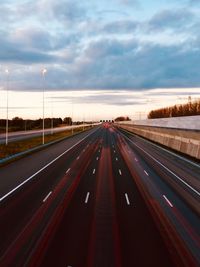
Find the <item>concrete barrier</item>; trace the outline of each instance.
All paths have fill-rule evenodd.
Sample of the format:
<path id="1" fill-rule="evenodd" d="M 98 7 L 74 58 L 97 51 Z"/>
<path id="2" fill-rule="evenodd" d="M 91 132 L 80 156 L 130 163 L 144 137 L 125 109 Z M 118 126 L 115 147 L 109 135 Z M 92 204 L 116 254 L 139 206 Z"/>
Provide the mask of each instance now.
<path id="1" fill-rule="evenodd" d="M 155 119 L 137 120 L 133 121 L 125 122 L 127 124 L 131 124 L 143 126 L 149 126 L 158 127 L 171 128 L 191 130 L 200 130 L 200 116 L 198 115 L 194 116 L 189 116 L 175 117 L 167 118 Z"/>
<path id="2" fill-rule="evenodd" d="M 122 128 L 153 141 L 180 152 L 184 154 L 188 155 L 197 159 L 200 159 L 200 131 L 194 130 L 188 130 L 176 129 L 160 127 L 146 126 L 136 125 L 128 123 L 129 124 L 123 123 L 118 123 L 117 125 Z"/>

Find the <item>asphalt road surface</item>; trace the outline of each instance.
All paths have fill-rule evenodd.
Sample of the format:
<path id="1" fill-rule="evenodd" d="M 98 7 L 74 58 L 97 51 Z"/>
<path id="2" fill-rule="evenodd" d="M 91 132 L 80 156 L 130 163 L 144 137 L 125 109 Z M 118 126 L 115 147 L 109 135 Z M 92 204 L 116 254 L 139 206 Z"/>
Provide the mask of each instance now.
<path id="1" fill-rule="evenodd" d="M 100 267 L 152 267 L 171 267 L 175 266 L 184 267 L 195 267 L 200 266 L 200 192 L 200 169 L 198 165 L 147 141 L 108 124 L 104 124 L 58 143 L 1 168 L 0 173 L 0 267 L 17 266 Z"/>

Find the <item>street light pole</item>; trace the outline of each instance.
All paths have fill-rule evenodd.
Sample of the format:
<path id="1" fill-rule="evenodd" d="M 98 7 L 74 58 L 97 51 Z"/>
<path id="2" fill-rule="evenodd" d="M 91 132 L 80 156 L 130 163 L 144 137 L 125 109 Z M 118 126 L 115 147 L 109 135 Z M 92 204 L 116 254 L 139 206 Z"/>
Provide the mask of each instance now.
<path id="1" fill-rule="evenodd" d="M 53 136 L 53 129 L 54 125 L 53 116 L 53 97 L 51 93 L 51 133 Z"/>
<path id="2" fill-rule="evenodd" d="M 72 116 L 71 120 L 72 118 L 71 127 L 71 134 L 73 135 L 74 134 L 73 123 L 73 117 L 74 113 L 73 115 L 74 110 L 73 99 L 72 97 Z"/>
<path id="3" fill-rule="evenodd" d="M 6 88 L 7 100 L 6 115 L 6 145 L 8 145 L 8 92 L 9 78 L 9 70 L 7 69 L 5 70 L 6 76 Z"/>
<path id="4" fill-rule="evenodd" d="M 83 111 L 82 124 L 82 131 L 84 131 L 84 127 L 85 119 L 85 113 L 84 104 L 83 107 Z"/>
<path id="5" fill-rule="evenodd" d="M 1 89 L 2 84 L 2 66 L 0 64 L 0 91 L 2 88 Z M 0 99 L 0 112 L 1 110 L 1 97 Z"/>
<path id="6" fill-rule="evenodd" d="M 43 129 L 42 140 L 43 146 L 45 142 L 44 137 L 45 124 L 44 123 L 44 95 L 45 87 L 44 89 L 45 85 L 45 74 L 47 71 L 47 69 L 43 69 L 42 71 L 43 81 Z"/>

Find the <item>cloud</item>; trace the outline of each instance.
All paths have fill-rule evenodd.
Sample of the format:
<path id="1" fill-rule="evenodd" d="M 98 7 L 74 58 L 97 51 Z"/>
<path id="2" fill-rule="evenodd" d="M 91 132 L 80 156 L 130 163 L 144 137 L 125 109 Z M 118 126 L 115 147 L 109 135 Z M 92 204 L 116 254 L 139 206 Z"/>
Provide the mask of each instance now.
<path id="1" fill-rule="evenodd" d="M 115 21 L 106 24 L 102 27 L 101 32 L 109 34 L 122 34 L 133 33 L 138 27 L 139 23 L 134 21 L 128 20 L 118 20 L 120 21 Z"/>
<path id="2" fill-rule="evenodd" d="M 48 67 L 47 86 L 49 90 L 88 89 L 127 89 L 144 90 L 145 88 L 198 86 L 200 82 L 199 75 L 200 71 L 199 66 L 200 52 L 199 47 L 200 40 L 199 27 L 200 20 L 192 8 L 183 8 L 184 4 L 172 9 L 161 9 L 149 19 L 144 18 L 139 21 L 134 16 L 128 16 L 130 7 L 137 4 L 137 1 L 116 1 L 116 8 L 112 9 L 112 1 L 108 6 L 109 16 L 105 15 L 106 5 L 102 4 L 101 8 L 91 8 L 89 4 L 78 1 L 63 0 L 57 1 L 51 0 L 29 1 L 8 2 L 4 4 L 0 3 L 0 8 L 3 18 L 0 28 L 0 58 L 1 64 L 5 65 L 9 63 L 18 65 L 17 75 L 13 74 L 13 89 L 18 90 L 41 90 L 38 80 L 38 73 L 42 66 Z M 32 69 L 28 71 L 22 68 L 31 65 Z M 121 12 L 113 15 L 112 11 Z M 101 12 L 101 17 L 99 20 L 99 12 Z"/>
<path id="3" fill-rule="evenodd" d="M 128 95 L 126 91 L 121 91 L 116 94 L 115 92 L 111 93 L 109 91 L 107 92 L 102 92 L 98 94 L 94 94 L 93 95 L 91 91 L 86 95 L 78 96 L 74 96 L 73 99 L 73 103 L 76 104 L 83 104 L 81 103 L 88 104 L 97 104 L 101 105 L 103 103 L 107 105 L 116 106 L 114 105 L 126 106 L 139 105 L 143 105 L 146 103 L 146 99 L 142 100 L 138 98 L 134 98 L 130 97 L 130 92 Z M 59 96 L 61 97 L 53 97 L 53 99 L 54 103 L 65 102 L 71 102 L 73 98 L 64 96 Z"/>
<path id="4" fill-rule="evenodd" d="M 34 27 L 27 27 L 29 28 L 18 29 L 9 36 L 11 42 L 16 44 L 18 46 L 22 46 L 27 50 L 33 50 L 42 51 L 48 53 L 52 51 L 56 51 L 64 48 L 72 43 L 77 42 L 77 36 L 72 34 L 68 34 L 62 33 L 58 34 L 54 32 L 52 33 L 47 31 L 42 28 Z"/>
<path id="5" fill-rule="evenodd" d="M 17 24 L 23 24 L 26 20 L 28 21 L 38 13 L 37 4 L 36 6 L 37 1 L 34 2 L 30 0 L 25 2 L 20 2 L 20 0 L 17 4 L 14 0 L 14 2 L 5 1 L 1 1 L 0 5 L 1 21 L 1 27 L 5 25 L 7 29 L 11 28 Z"/>
<path id="6" fill-rule="evenodd" d="M 188 0 L 188 3 L 194 5 L 199 5 L 200 3 L 198 0 Z"/>
<path id="7" fill-rule="evenodd" d="M 16 31 L 10 32 L 0 31 L 0 40 L 1 38 L 0 47 L 0 60 L 2 64 L 6 64 L 8 62 L 15 64 L 21 63 L 22 65 L 27 64 L 35 64 L 42 63 L 40 64 L 53 63 L 61 63 L 73 60 L 71 56 L 75 55 L 76 48 L 78 45 L 80 40 L 76 34 L 68 34 L 62 33 L 58 34 L 54 32 L 53 33 L 46 31 L 45 32 L 43 28 L 29 27 L 28 28 L 16 29 Z M 74 51 L 70 53 L 69 54 L 69 50 Z"/>
<path id="8" fill-rule="evenodd" d="M 1 23 L 14 27 L 18 24 L 21 28 L 25 22 L 28 25 L 34 24 L 36 25 L 51 26 L 52 22 L 57 23 L 57 27 L 60 24 L 61 27 L 64 22 L 65 26 L 70 25 L 71 27 L 77 23 L 85 19 L 87 15 L 87 11 L 83 4 L 82 6 L 79 1 L 61 0 L 57 1 L 51 0 L 32 0 L 22 1 L 18 0 L 20 1 L 15 1 L 11 2 L 7 1 L 6 3 L 0 3 Z"/>
<path id="9" fill-rule="evenodd" d="M 156 44 L 142 43 L 134 39 L 127 40 L 109 39 L 105 38 L 98 41 L 88 43 L 87 47 L 83 50 L 77 52 L 73 61 L 67 62 L 61 62 L 58 56 L 32 52 L 28 52 L 19 50 L 12 52 L 13 54 L 8 53 L 3 50 L 0 54 L 0 58 L 6 56 L 7 61 L 15 60 L 20 62 L 22 60 L 28 64 L 34 62 L 39 63 L 36 65 L 32 65 L 31 71 L 18 71 L 16 77 L 15 85 L 11 86 L 17 90 L 41 90 L 41 83 L 38 84 L 40 67 L 38 65 L 41 61 L 46 63 L 45 67 L 47 67 L 48 71 L 46 79 L 46 87 L 50 90 L 89 89 L 95 90 L 100 89 L 111 89 L 143 90 L 153 88 L 182 88 L 199 86 L 200 82 L 200 68 L 199 64 L 200 60 L 200 50 L 192 50 L 187 47 L 187 43 L 183 44 L 166 46 Z M 187 48 L 183 49 L 184 45 Z M 29 81 L 28 85 L 26 80 Z"/>
<path id="10" fill-rule="evenodd" d="M 37 53 L 33 51 L 25 51 L 18 49 L 13 49 L 12 47 L 12 50 L 7 49 L 5 50 L 1 50 L 0 53 L 0 60 L 3 61 L 5 62 L 3 63 L 12 63 L 13 61 L 16 63 L 27 64 L 42 63 L 40 62 L 46 63 L 55 62 L 56 58 L 53 56 L 38 52 Z"/>
<path id="11" fill-rule="evenodd" d="M 28 50 L 26 47 L 21 46 L 17 46 L 15 42 L 13 42 L 7 37 L 2 34 L 4 33 L 0 33 L 1 38 L 0 49 L 0 61 L 4 63 L 12 63 L 31 64 L 43 62 L 46 63 L 52 62 L 56 60 L 55 56 L 39 51 L 35 51 L 31 49 Z"/>
<path id="12" fill-rule="evenodd" d="M 14 42 L 19 45 L 25 47 L 25 49 L 34 49 L 42 51 L 48 51 L 52 49 L 53 49 L 54 45 L 52 41 L 54 41 L 53 36 L 51 36 L 48 32 L 38 28 L 29 27 L 29 28 L 18 29 L 14 32 L 13 33 L 10 39 L 14 44 Z"/>
<path id="13" fill-rule="evenodd" d="M 117 39 L 103 38 L 97 41 L 91 42 L 85 50 L 84 52 L 86 56 L 87 57 L 91 59 L 95 58 L 110 57 L 118 56 L 122 56 L 129 53 L 134 50 L 138 47 L 138 43 L 134 40 L 125 41 L 121 41 Z"/>
<path id="14" fill-rule="evenodd" d="M 74 73 L 78 82 L 85 88 L 124 88 L 129 89 L 134 88 L 138 89 L 161 87 L 183 87 L 198 86 L 199 82 L 198 73 L 200 71 L 198 62 L 200 58 L 200 51 L 189 51 L 191 50 L 182 51 L 182 46 L 175 46 L 165 47 L 157 45 L 144 45 L 143 47 L 133 41 L 133 42 L 129 44 L 117 41 L 108 42 L 101 40 L 101 42 L 91 45 L 85 52 L 85 59 L 75 65 L 77 69 Z"/>
<path id="15" fill-rule="evenodd" d="M 86 17 L 86 10 L 76 1 L 62 0 L 58 2 L 51 0 L 20 1 L 14 2 L 0 3 L 1 20 L 0 31 L 0 60 L 2 64 L 6 64 L 9 62 L 15 64 L 45 64 L 53 62 L 57 64 L 59 61 L 62 65 L 63 62 L 72 61 L 72 57 L 68 51 L 73 48 L 73 53 L 75 56 L 75 52 L 81 40 L 81 33 L 77 33 L 74 27 Z M 70 26 L 70 29 L 65 28 Z"/>
<path id="16" fill-rule="evenodd" d="M 190 88 L 184 89 L 179 89 L 181 88 L 175 89 L 164 88 L 160 89 L 154 89 L 144 90 L 142 94 L 136 91 L 122 90 L 99 90 L 95 91 L 89 90 L 83 92 L 81 91 L 74 92 L 72 91 L 67 92 L 67 94 L 62 93 L 55 95 L 52 97 L 47 97 L 48 101 L 53 101 L 53 103 L 58 103 L 58 105 L 64 104 L 68 104 L 81 105 L 83 104 L 87 106 L 92 105 L 98 105 L 100 106 L 105 105 L 109 107 L 116 106 L 124 108 L 135 107 L 139 108 L 145 106 L 159 106 L 164 100 L 169 102 L 165 105 L 170 105 L 183 103 L 188 101 L 188 95 L 192 96 L 192 100 L 198 99 L 199 92 L 199 88 L 194 89 Z"/>
<path id="17" fill-rule="evenodd" d="M 191 11 L 187 9 L 183 8 L 184 9 L 168 10 L 163 10 L 154 15 L 149 21 L 148 24 L 148 29 L 152 31 L 160 31 L 168 29 L 181 30 L 179 29 L 187 28 L 195 19 L 195 14 Z"/>
<path id="18" fill-rule="evenodd" d="M 56 1 L 52 0 L 43 0 L 38 4 L 40 11 L 41 9 L 41 13 L 45 11 L 46 9 L 46 13 L 42 15 L 47 18 L 49 17 L 50 18 L 61 23 L 65 23 L 66 26 L 70 26 L 74 27 L 74 24 L 78 23 L 84 20 L 87 16 L 87 11 L 84 6 L 85 5 L 81 5 L 79 1 L 63 0 Z"/>
<path id="19" fill-rule="evenodd" d="M 140 1 L 138 0 L 117 0 L 121 3 L 126 5 L 130 5 L 128 6 L 133 5 L 135 7 L 140 7 Z"/>

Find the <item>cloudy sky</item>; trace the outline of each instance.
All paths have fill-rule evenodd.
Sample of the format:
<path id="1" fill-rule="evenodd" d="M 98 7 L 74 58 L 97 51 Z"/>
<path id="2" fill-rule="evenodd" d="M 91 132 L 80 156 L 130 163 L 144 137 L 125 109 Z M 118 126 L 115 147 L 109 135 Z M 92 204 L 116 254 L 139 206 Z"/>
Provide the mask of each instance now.
<path id="1" fill-rule="evenodd" d="M 1 16 L 0 29 L 0 116 L 5 117 L 6 89 L 9 88 L 9 116 L 38 117 L 41 113 L 41 92 L 45 86 L 45 98 L 46 116 L 54 115 L 63 116 L 73 112 L 75 117 L 86 117 L 90 118 L 113 117 L 120 115 L 128 115 L 133 117 L 146 112 L 153 107 L 186 101 L 190 94 L 194 99 L 199 97 L 200 87 L 200 0 L 83 0 L 0 0 L 0 12 Z M 41 73 L 43 67 L 48 69 L 44 82 Z M 9 81 L 7 85 L 5 71 L 8 67 L 9 71 Z"/>

